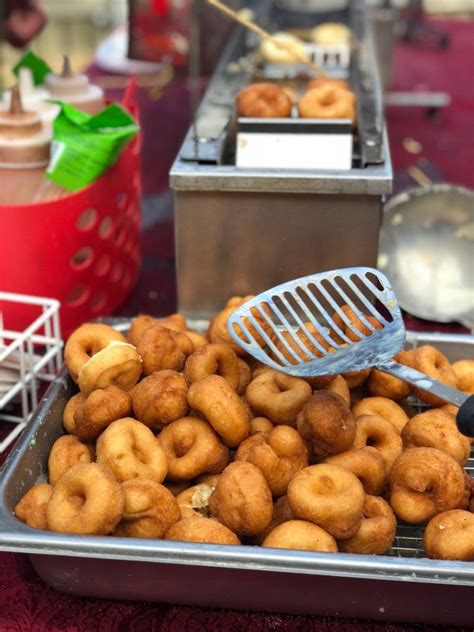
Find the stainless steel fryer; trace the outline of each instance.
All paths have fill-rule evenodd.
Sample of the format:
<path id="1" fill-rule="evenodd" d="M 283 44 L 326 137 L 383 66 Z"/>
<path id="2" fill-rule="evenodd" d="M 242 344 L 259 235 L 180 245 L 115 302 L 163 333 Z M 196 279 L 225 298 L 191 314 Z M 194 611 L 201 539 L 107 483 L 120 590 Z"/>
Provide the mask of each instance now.
<path id="1" fill-rule="evenodd" d="M 228 296 L 257 293 L 286 281 L 319 271 L 354 266 L 376 266 L 383 197 L 391 191 L 392 171 L 383 113 L 382 96 L 369 18 L 363 0 L 352 0 L 337 16 L 351 27 L 355 40 L 349 71 L 351 84 L 357 98 L 357 130 L 352 169 L 345 171 L 301 170 L 236 168 L 233 152 L 235 141 L 235 95 L 254 79 L 273 78 L 272 69 L 259 66 L 256 54 L 258 40 L 239 27 L 229 42 L 181 149 L 170 172 L 170 182 L 175 194 L 177 281 L 179 311 L 193 319 L 208 319 L 221 308 Z M 277 12 L 277 4 L 271 0 L 260 0 L 257 10 L 257 22 L 271 31 L 300 24 L 309 27 L 325 20 L 325 14 L 296 11 Z"/>
<path id="2" fill-rule="evenodd" d="M 0 549 L 28 553 L 35 568 L 44 581 L 58 590 L 84 596 L 220 607 L 372 619 L 388 621 L 403 621 L 473 626 L 472 598 L 474 583 L 474 564 L 423 559 L 421 529 L 410 526 L 399 526 L 395 545 L 388 555 L 380 556 L 317 553 L 266 549 L 247 546 L 235 547 L 107 537 L 73 536 L 34 530 L 19 522 L 12 514 L 15 504 L 32 485 L 46 479 L 48 455 L 53 442 L 63 433 L 62 414 L 66 402 L 76 389 L 63 371 L 49 389 L 28 427 L 13 450 L 0 475 Z M 474 336 L 409 333 L 408 345 L 434 344 L 453 361 L 473 355 Z M 465 468 L 474 476 L 474 457 Z"/>

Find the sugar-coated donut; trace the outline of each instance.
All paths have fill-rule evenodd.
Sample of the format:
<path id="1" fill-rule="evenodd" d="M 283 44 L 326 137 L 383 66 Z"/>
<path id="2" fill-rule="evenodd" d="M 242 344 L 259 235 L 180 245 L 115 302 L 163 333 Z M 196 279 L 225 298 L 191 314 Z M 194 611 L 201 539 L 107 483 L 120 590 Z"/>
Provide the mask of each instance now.
<path id="1" fill-rule="evenodd" d="M 215 520 L 202 517 L 193 517 L 183 519 L 173 525 L 166 534 L 165 539 L 175 541 L 228 545 L 240 545 L 240 541 L 236 535 L 228 528 Z"/>
<path id="2" fill-rule="evenodd" d="M 356 434 L 353 445 L 357 450 L 366 446 L 371 446 L 377 449 L 381 455 L 385 463 L 386 472 L 389 472 L 394 462 L 402 452 L 403 448 L 402 440 L 399 433 L 391 423 L 382 417 L 375 415 L 361 415 L 356 418 Z"/>
<path id="3" fill-rule="evenodd" d="M 352 408 L 352 411 L 355 416 L 366 415 L 374 415 L 379 416 L 390 422 L 400 434 L 409 419 L 407 414 L 400 406 L 390 399 L 382 397 L 368 397 L 357 401 Z"/>
<path id="4" fill-rule="evenodd" d="M 172 370 L 161 370 L 153 373 L 141 380 L 132 391 L 133 410 L 137 419 L 152 429 L 159 429 L 187 414 L 189 407 L 187 400 L 188 386 L 182 374 Z"/>
<path id="5" fill-rule="evenodd" d="M 293 520 L 282 523 L 274 528 L 267 536 L 262 544 L 263 547 L 314 551 L 323 552 L 338 552 L 336 540 L 327 532 L 320 527 L 310 522 L 301 520 Z"/>
<path id="6" fill-rule="evenodd" d="M 137 350 L 143 361 L 143 373 L 148 376 L 155 372 L 168 369 L 169 370 L 182 371 L 187 357 L 192 354 L 194 350 L 194 346 L 191 340 L 184 333 L 174 331 L 160 325 L 154 325 L 146 330 L 140 337 L 137 344 Z"/>
<path id="7" fill-rule="evenodd" d="M 353 123 L 356 117 L 355 102 L 355 96 L 351 91 L 345 90 L 334 85 L 327 84 L 315 88 L 311 88 L 301 99 L 298 104 L 298 109 L 299 113 L 302 118 L 325 119 L 350 119 Z"/>
<path id="8" fill-rule="evenodd" d="M 243 117 L 260 118 L 285 118 L 291 116 L 292 102 L 290 98 L 283 89 L 276 85 L 271 83 L 254 83 L 243 89 L 237 96 L 237 104 L 238 114 Z"/>
<path id="9" fill-rule="evenodd" d="M 78 385 L 82 393 L 89 395 L 92 391 L 114 385 L 126 391 L 130 390 L 139 380 L 142 370 L 142 360 L 135 347 L 127 343 L 113 341 L 104 348 L 93 355 L 80 369 L 77 380 Z"/>
<path id="10" fill-rule="evenodd" d="M 390 506 L 386 501 L 379 497 L 367 495 L 364 502 L 362 522 L 358 531 L 354 536 L 348 539 L 340 541 L 338 544 L 340 552 L 371 555 L 385 553 L 392 545 L 395 538 L 397 522 L 394 514 Z"/>
<path id="11" fill-rule="evenodd" d="M 267 38 L 263 40 L 260 46 L 260 53 L 265 60 L 271 63 L 286 64 L 301 63 L 308 59 L 308 54 L 305 43 L 297 37 L 288 32 L 278 32 L 273 34 L 271 38 Z"/>
<path id="12" fill-rule="evenodd" d="M 219 478 L 214 492 L 210 498 L 209 505 L 212 514 L 221 522 L 239 536 L 255 536 L 263 532 L 268 526 L 272 518 L 273 508 L 271 492 L 261 471 L 253 464 L 242 461 L 237 461 L 227 466 Z"/>
<path id="13" fill-rule="evenodd" d="M 171 492 L 162 485 L 151 480 L 141 479 L 133 479 L 122 483 L 125 504 L 121 521 L 115 528 L 113 534 L 120 537 L 154 538 L 161 539 L 172 525 L 181 520 L 181 513 L 177 501 Z"/>
<path id="14" fill-rule="evenodd" d="M 106 427 L 116 420 L 129 416 L 132 411 L 132 399 L 129 393 L 115 386 L 109 386 L 104 389 L 98 389 L 92 392 L 83 400 L 83 404 L 76 407 L 74 414 L 74 434 L 76 434 L 85 441 L 94 441 Z"/>
<path id="15" fill-rule="evenodd" d="M 58 532 L 85 535 L 105 535 L 112 532 L 121 519 L 124 509 L 124 494 L 121 486 L 108 469 L 96 463 L 77 464 L 65 472 L 55 484 L 51 498 L 47 506 L 47 519 L 48 529 Z"/>
<path id="16" fill-rule="evenodd" d="M 217 481 L 213 485 L 203 482 L 193 485 L 176 496 L 176 500 L 180 509 L 182 519 L 190 517 L 197 516 L 209 518 L 213 517 L 209 508 L 209 500 L 215 489 Z"/>
<path id="17" fill-rule="evenodd" d="M 184 369 L 184 377 L 189 385 L 210 375 L 219 375 L 225 378 L 233 390 L 238 390 L 240 379 L 240 371 L 238 357 L 228 345 L 216 343 L 210 343 L 193 352 L 186 361 Z"/>
<path id="18" fill-rule="evenodd" d="M 48 460 L 48 475 L 50 484 L 54 485 L 58 480 L 68 469 L 80 463 L 90 463 L 93 459 L 93 448 L 80 441 L 79 437 L 72 435 L 64 435 L 56 440 L 51 449 Z"/>
<path id="19" fill-rule="evenodd" d="M 424 537 L 424 545 L 426 556 L 433 559 L 468 561 L 474 561 L 474 514 L 466 511 L 458 510 L 451 510 L 439 514 L 431 519 L 425 530 Z"/>
<path id="20" fill-rule="evenodd" d="M 298 518 L 312 522 L 324 529 L 337 539 L 345 539 L 354 536 L 359 529 L 362 519 L 365 496 L 363 486 L 356 476 L 346 469 L 332 464 L 319 464 L 305 468 L 297 473 L 290 482 L 288 488 L 288 500 L 294 515 Z"/>
<path id="21" fill-rule="evenodd" d="M 386 480 L 385 462 L 378 450 L 370 446 L 359 449 L 352 449 L 327 458 L 322 462 L 340 466 L 352 472 L 361 482 L 366 493 L 375 496 L 379 496 L 382 492 L 384 488 Z"/>
<path id="22" fill-rule="evenodd" d="M 458 389 L 468 394 L 474 394 L 474 360 L 470 359 L 456 361 L 451 366 L 455 374 Z"/>
<path id="23" fill-rule="evenodd" d="M 27 525 L 33 528 L 47 530 L 47 521 L 46 510 L 53 491 L 53 486 L 47 483 L 42 483 L 34 486 L 22 497 L 15 507 L 14 512 L 16 517 Z"/>
<path id="24" fill-rule="evenodd" d="M 125 418 L 114 422 L 99 436 L 96 445 L 97 462 L 109 469 L 120 482 L 136 478 L 150 479 L 158 483 L 162 483 L 167 473 L 168 465 L 164 451 L 149 428 L 137 420 L 130 418 Z"/>
<path id="25" fill-rule="evenodd" d="M 228 463 L 229 457 L 229 450 L 221 441 L 209 423 L 195 417 L 186 417 L 177 420 L 165 427 L 157 438 L 166 455 L 168 463 L 168 471 L 167 478 L 174 481 L 189 480 L 204 473 L 220 473 Z"/>
<path id="26" fill-rule="evenodd" d="M 390 491 L 390 505 L 398 517 L 406 522 L 417 524 L 428 521 L 437 514 L 457 507 L 463 498 L 465 487 L 463 470 L 452 457 L 434 448 L 410 448 L 400 455 L 393 465 L 389 475 Z"/>

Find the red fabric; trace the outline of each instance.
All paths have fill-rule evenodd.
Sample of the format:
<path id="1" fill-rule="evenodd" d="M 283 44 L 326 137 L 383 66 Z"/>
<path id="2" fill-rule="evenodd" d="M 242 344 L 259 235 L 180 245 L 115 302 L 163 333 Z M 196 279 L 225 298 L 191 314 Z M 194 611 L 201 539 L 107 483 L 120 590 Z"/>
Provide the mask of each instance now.
<path id="1" fill-rule="evenodd" d="M 108 600 L 82 599 L 61 594 L 45 585 L 37 576 L 26 556 L 0 553 L 0 632 L 129 632 L 219 632 L 291 632 L 335 632 L 343 629 L 349 632 L 411 632 L 417 630 L 451 630 L 430 626 L 400 625 L 337 620 L 318 618 L 216 610 L 152 604 L 117 602 Z M 421 142 L 424 149 L 418 160 L 436 178 L 474 187 L 474 174 L 472 170 L 474 148 L 472 116 L 474 101 L 474 83 L 471 77 L 474 52 L 474 26 L 466 22 L 437 23 L 449 29 L 453 44 L 446 53 L 407 45 L 397 46 L 393 85 L 398 89 L 411 89 L 415 87 L 449 91 L 454 99 L 452 105 L 433 119 L 428 119 L 422 109 L 392 108 L 388 114 L 390 140 L 398 189 L 409 184 L 405 169 L 418 159 L 402 148 L 403 138 L 410 136 Z M 188 122 L 188 99 L 183 82 L 177 82 L 167 90 L 163 99 L 146 107 L 143 118 L 145 134 L 144 170 L 146 190 L 156 192 L 165 187 L 167 170 L 172 161 Z M 142 236 L 144 263 L 140 280 L 127 306 L 127 313 L 137 313 L 141 310 L 164 314 L 171 312 L 175 303 L 172 223 L 156 225 Z M 429 329 L 429 324 L 410 318 L 407 323 L 409 329 Z M 451 326 L 432 325 L 431 330 L 453 330 Z M 148 309 L 151 300 L 154 309 Z"/>

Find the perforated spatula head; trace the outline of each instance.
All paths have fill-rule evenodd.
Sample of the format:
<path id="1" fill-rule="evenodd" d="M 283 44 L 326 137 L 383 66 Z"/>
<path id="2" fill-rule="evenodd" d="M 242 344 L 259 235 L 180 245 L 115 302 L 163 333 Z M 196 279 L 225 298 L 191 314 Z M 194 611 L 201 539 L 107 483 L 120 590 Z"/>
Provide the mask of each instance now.
<path id="1" fill-rule="evenodd" d="M 294 376 L 305 377 L 344 373 L 376 366 L 392 358 L 403 348 L 405 341 L 405 330 L 400 310 L 394 293 L 387 278 L 374 268 L 358 267 L 337 270 L 308 276 L 275 287 L 246 302 L 231 315 L 227 325 L 229 333 L 235 342 L 256 359 L 273 368 Z"/>

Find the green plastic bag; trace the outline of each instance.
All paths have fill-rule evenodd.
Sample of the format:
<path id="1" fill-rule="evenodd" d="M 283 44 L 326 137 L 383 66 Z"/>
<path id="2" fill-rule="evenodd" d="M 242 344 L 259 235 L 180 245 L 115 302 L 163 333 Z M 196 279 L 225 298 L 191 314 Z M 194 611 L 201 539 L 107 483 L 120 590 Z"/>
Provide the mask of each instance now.
<path id="1" fill-rule="evenodd" d="M 114 164 L 127 144 L 134 138 L 139 129 L 137 123 L 123 108 L 116 104 L 111 104 L 98 114 L 91 116 L 63 102 L 58 102 L 62 110 L 54 122 L 51 160 L 46 173 L 47 177 L 55 183 L 72 192 L 79 190 L 96 180 L 108 167 Z"/>
<path id="2" fill-rule="evenodd" d="M 13 68 L 13 72 L 18 78 L 20 69 L 27 68 L 31 71 L 34 84 L 36 86 L 40 85 L 44 83 L 44 78 L 49 74 L 53 72 L 46 62 L 31 51 L 28 51 Z"/>

